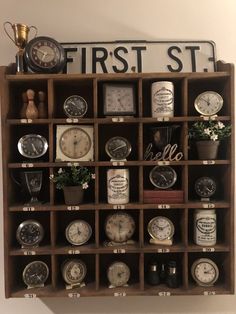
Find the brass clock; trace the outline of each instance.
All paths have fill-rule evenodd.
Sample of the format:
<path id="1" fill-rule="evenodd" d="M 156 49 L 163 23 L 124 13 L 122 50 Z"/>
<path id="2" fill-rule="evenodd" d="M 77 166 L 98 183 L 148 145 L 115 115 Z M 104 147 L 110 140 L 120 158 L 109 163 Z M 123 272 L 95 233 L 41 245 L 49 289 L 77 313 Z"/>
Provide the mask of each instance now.
<path id="1" fill-rule="evenodd" d="M 56 148 L 56 161 L 90 161 L 94 160 L 94 133 L 93 126 L 87 125 L 78 125 L 74 126 L 68 125 L 57 125 Z"/>

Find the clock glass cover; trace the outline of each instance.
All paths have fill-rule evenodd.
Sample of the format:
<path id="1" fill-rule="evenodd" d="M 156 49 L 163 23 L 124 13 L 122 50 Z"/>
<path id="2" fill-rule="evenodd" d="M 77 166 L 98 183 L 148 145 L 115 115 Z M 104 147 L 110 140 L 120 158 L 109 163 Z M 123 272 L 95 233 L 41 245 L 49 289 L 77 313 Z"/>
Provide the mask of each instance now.
<path id="1" fill-rule="evenodd" d="M 109 139 L 106 144 L 105 147 L 106 152 L 112 160 L 124 160 L 127 158 L 131 151 L 131 145 L 127 139 L 123 137 L 117 136 Z"/>
<path id="2" fill-rule="evenodd" d="M 151 171 L 149 175 L 150 180 L 152 184 L 156 187 L 160 189 L 167 189 L 173 186 L 175 183 L 177 179 L 177 175 L 175 171 L 172 167 L 168 166 L 155 166 Z"/>
<path id="3" fill-rule="evenodd" d="M 156 216 L 158 217 L 154 217 L 148 224 L 148 232 L 151 237 L 151 238 L 156 239 L 162 241 L 167 239 L 171 239 L 173 237 L 175 229 L 173 224 L 171 220 L 166 217 L 160 216 Z"/>
<path id="4" fill-rule="evenodd" d="M 76 221 L 72 221 L 67 227 L 65 233 L 67 241 L 73 245 L 81 245 L 87 243 L 90 238 L 92 234 L 92 229 L 91 227 L 86 221 L 82 220 L 74 220 Z"/>
<path id="5" fill-rule="evenodd" d="M 88 108 L 88 105 L 84 98 L 78 95 L 72 95 L 66 99 L 64 103 L 63 107 L 65 114 L 69 117 L 75 118 L 79 117 L 83 117 L 86 113 Z"/>
<path id="6" fill-rule="evenodd" d="M 105 231 L 107 236 L 110 240 L 115 242 L 120 243 L 124 242 L 130 239 L 134 233 L 135 229 L 135 224 L 134 220 L 131 215 L 128 214 L 123 212 L 119 212 L 108 216 L 105 223 Z"/>
<path id="7" fill-rule="evenodd" d="M 214 91 L 206 91 L 197 96 L 197 97 L 194 102 L 195 109 L 201 114 L 204 115 L 209 116 L 214 115 L 220 111 L 223 105 L 223 98 L 219 94 Z"/>
<path id="8" fill-rule="evenodd" d="M 122 84 L 105 84 L 103 85 L 104 91 L 104 114 L 107 115 L 134 115 L 136 111 L 135 106 L 134 86 L 130 84 L 120 85 Z"/>
<path id="9" fill-rule="evenodd" d="M 38 158 L 44 155 L 46 152 L 48 148 L 48 144 L 46 139 L 42 136 L 38 134 L 27 134 L 20 138 L 17 145 L 19 153 L 23 156 L 29 158 Z"/>

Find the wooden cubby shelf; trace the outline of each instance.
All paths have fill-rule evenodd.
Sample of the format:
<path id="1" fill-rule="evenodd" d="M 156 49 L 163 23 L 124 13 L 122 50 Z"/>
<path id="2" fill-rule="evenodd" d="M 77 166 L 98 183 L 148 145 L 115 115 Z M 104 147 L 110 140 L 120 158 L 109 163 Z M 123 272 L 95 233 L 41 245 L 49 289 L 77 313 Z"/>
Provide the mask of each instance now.
<path id="1" fill-rule="evenodd" d="M 7 298 L 61 297 L 75 298 L 93 296 L 112 296 L 116 297 L 135 296 L 208 295 L 234 294 L 234 180 L 235 162 L 234 149 L 235 145 L 234 124 L 234 65 L 218 61 L 216 73 L 150 73 L 116 74 L 30 74 L 17 75 L 10 73 L 11 67 L 1 67 L 0 72 L 3 178 L 4 253 L 5 263 L 5 294 Z M 188 137 L 188 130 L 194 122 L 208 120 L 210 117 L 203 117 L 194 109 L 194 100 L 201 92 L 212 90 L 220 94 L 224 100 L 223 108 L 214 119 L 232 125 L 232 135 L 222 144 L 217 160 L 199 160 L 195 151 Z M 70 126 L 93 127 L 94 139 L 94 160 L 61 161 L 57 159 L 57 125 Z M 96 178 L 81 204 L 65 205 L 62 192 L 57 190 L 48 177 L 62 167 L 69 167 L 73 164 L 88 167 L 96 174 Z M 105 116 L 103 110 L 103 86 L 107 83 L 125 84 L 129 83 L 133 85 L 136 110 L 134 116 Z M 145 160 L 145 152 L 151 140 L 151 129 L 157 126 L 176 126 L 174 143 L 178 144 L 177 152 L 183 152 L 183 159 L 169 161 Z M 144 190 L 154 190 L 149 178 L 150 171 L 156 166 L 170 166 L 177 172 L 177 181 L 172 189 L 182 192 L 183 197 L 179 201 L 145 201 Z M 135 229 L 131 244 L 106 246 L 107 237 L 104 229 L 105 221 L 111 213 L 127 212 L 135 221 Z M 174 86 L 175 95 L 174 116 L 169 118 L 152 118 L 151 113 L 151 84 L 156 81 L 171 81 Z M 111 205 L 107 201 L 106 170 L 121 168 L 130 169 L 130 202 L 123 205 Z M 217 220 L 217 243 L 212 246 L 201 246 L 194 243 L 194 214 L 197 209 L 215 209 Z M 42 119 L 29 119 L 21 118 L 22 94 L 28 89 L 45 92 L 47 117 Z M 149 221 L 156 216 L 165 216 L 173 222 L 175 230 L 172 245 L 151 244 L 147 228 Z M 170 288 L 165 281 L 153 286 L 148 283 L 147 277 L 150 264 L 154 259 L 160 267 L 170 261 L 176 261 L 179 284 L 177 288 Z M 191 272 L 191 265 L 199 258 L 208 258 L 215 262 L 219 271 L 219 277 L 213 286 L 199 286 L 193 279 Z M 44 228 L 44 237 L 38 247 L 21 247 L 16 238 L 17 227 L 23 222 L 30 219 L 37 220 Z M 48 150 L 42 157 L 35 159 L 27 159 L 18 152 L 17 145 L 20 138 L 27 134 L 40 134 L 48 141 Z M 43 182 L 38 198 L 42 200 L 42 204 L 25 204 L 29 198 L 16 183 L 23 171 L 35 171 L 43 173 Z M 87 267 L 84 287 L 66 289 L 61 270 L 64 262 L 69 259 L 81 259 Z M 44 287 L 27 289 L 21 276 L 26 265 L 34 261 L 41 261 L 47 264 L 50 273 Z M 77 219 L 85 220 L 92 227 L 92 234 L 87 243 L 79 246 L 72 246 L 66 239 L 65 230 L 69 223 Z M 131 143 L 132 149 L 126 161 L 111 161 L 106 152 L 105 144 L 112 136 L 124 136 Z M 128 286 L 110 289 L 106 270 L 113 261 L 121 261 L 127 264 L 130 270 Z M 214 176 L 218 183 L 218 189 L 213 199 L 201 201 L 194 191 L 194 182 L 200 176 Z M 77 93 L 89 103 L 86 115 L 80 118 L 68 118 L 63 111 L 63 104 L 66 98 Z"/>

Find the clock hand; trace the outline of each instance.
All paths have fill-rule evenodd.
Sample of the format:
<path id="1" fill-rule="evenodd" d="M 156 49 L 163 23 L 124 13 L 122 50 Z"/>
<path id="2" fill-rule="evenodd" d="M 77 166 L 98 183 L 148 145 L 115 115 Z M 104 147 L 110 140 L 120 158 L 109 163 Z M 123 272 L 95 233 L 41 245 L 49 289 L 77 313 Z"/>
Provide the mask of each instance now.
<path id="1" fill-rule="evenodd" d="M 34 152 L 38 154 L 38 152 L 34 144 L 32 142 L 31 145 L 33 149 Z"/>
<path id="2" fill-rule="evenodd" d="M 209 98 L 208 100 L 207 100 L 203 98 L 199 98 L 202 100 L 207 103 L 208 107 L 210 104 Z"/>
<path id="3" fill-rule="evenodd" d="M 112 150 L 114 151 L 119 150 L 121 148 L 125 147 L 127 145 L 125 143 L 119 146 Z"/>
<path id="4" fill-rule="evenodd" d="M 167 183 L 167 180 L 165 176 L 161 174 L 158 174 L 164 179 Z"/>

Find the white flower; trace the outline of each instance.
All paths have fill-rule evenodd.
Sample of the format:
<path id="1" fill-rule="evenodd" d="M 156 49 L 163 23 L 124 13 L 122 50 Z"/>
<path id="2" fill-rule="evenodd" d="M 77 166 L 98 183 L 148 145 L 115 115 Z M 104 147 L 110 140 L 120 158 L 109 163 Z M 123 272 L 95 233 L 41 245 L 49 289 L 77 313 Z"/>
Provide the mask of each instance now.
<path id="1" fill-rule="evenodd" d="M 225 125 L 221 122 L 219 120 L 218 124 L 218 128 L 221 129 L 225 127 Z"/>
<path id="2" fill-rule="evenodd" d="M 89 186 L 87 182 L 85 183 L 83 183 L 82 187 L 83 189 L 87 189 Z"/>
<path id="3" fill-rule="evenodd" d="M 92 179 L 95 179 L 96 177 L 95 173 L 92 173 L 91 175 Z"/>
<path id="4" fill-rule="evenodd" d="M 58 171 L 58 175 L 59 174 L 63 173 L 63 169 L 61 167 Z"/>
<path id="5" fill-rule="evenodd" d="M 54 174 L 52 174 L 48 177 L 52 180 L 54 178 Z"/>
<path id="6" fill-rule="evenodd" d="M 216 134 L 212 134 L 210 138 L 211 140 L 216 141 L 218 139 L 218 135 Z"/>
<path id="7" fill-rule="evenodd" d="M 204 129 L 204 133 L 208 135 L 210 135 L 211 132 L 209 128 L 205 128 L 207 129 Z"/>

